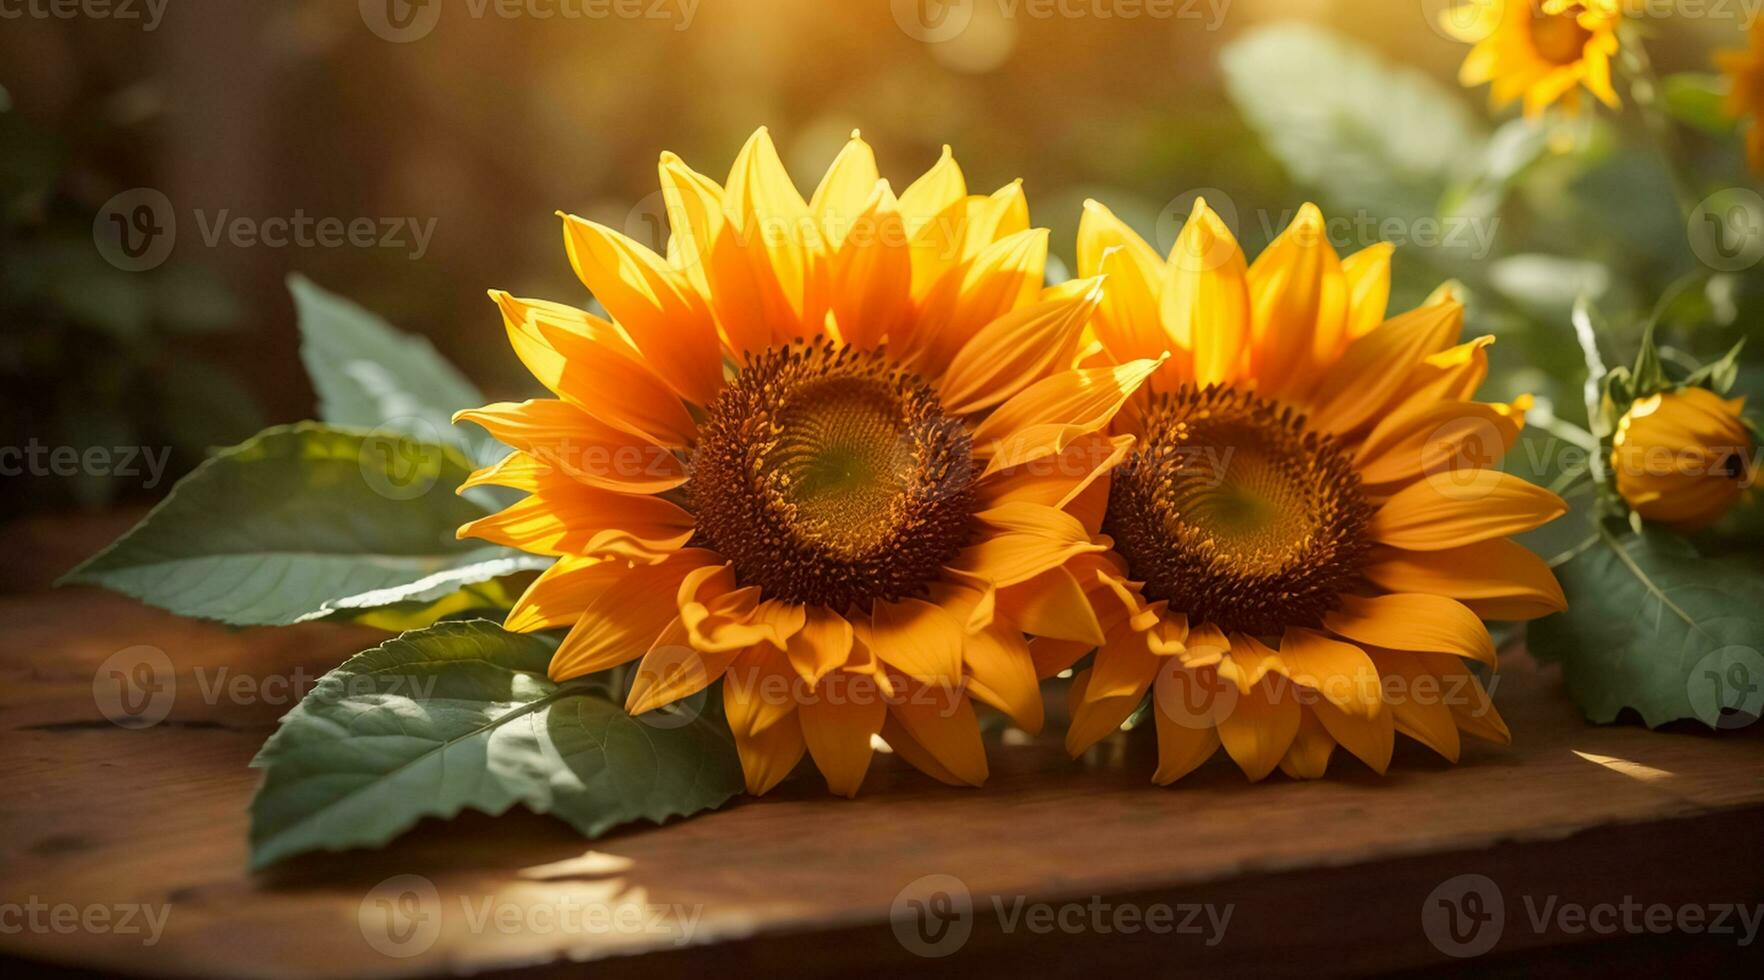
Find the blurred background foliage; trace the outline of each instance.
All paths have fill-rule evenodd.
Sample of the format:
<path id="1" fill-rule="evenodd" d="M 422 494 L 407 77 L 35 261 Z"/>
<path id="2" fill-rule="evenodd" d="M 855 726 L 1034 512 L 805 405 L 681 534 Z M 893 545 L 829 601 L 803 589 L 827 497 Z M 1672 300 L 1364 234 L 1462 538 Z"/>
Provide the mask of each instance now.
<path id="1" fill-rule="evenodd" d="M 1764 334 L 1764 266 L 1720 271 L 1699 260 L 1684 207 L 1634 107 L 1543 127 L 1488 113 L 1485 92 L 1459 89 L 1454 74 L 1467 49 L 1433 27 L 1445 0 L 1225 0 L 1174 4 L 1175 18 L 1034 17 L 1022 3 L 974 0 L 966 31 L 929 43 L 902 29 L 892 0 L 702 0 L 688 18 L 600 20 L 473 17 L 467 0 L 444 0 L 434 31 L 412 43 L 390 44 L 367 27 L 360 5 L 339 0 L 182 0 L 155 27 L 98 19 L 8 21 L 0 35 L 0 77 L 11 102 L 0 123 L 5 219 L 0 299 L 10 443 L 175 445 L 185 466 L 206 446 L 238 440 L 258 424 L 312 416 L 285 277 L 297 271 L 426 337 L 496 398 L 529 393 L 484 289 L 564 299 L 583 297 L 563 256 L 554 210 L 580 212 L 657 244 L 655 158 L 665 148 L 718 177 L 755 125 L 769 124 L 800 184 L 811 188 L 849 130 L 860 127 L 898 188 L 952 144 L 976 192 L 1023 177 L 1035 220 L 1054 229 L 1054 251 L 1069 267 L 1082 199 L 1101 199 L 1166 251 L 1197 191 L 1226 216 L 1253 255 L 1306 199 L 1323 204 L 1341 254 L 1396 238 L 1394 309 L 1408 308 L 1449 279 L 1470 303 L 1470 333 L 1497 335 L 1489 397 L 1534 392 L 1545 409 L 1581 426 L 1584 361 L 1568 317 L 1576 297 L 1586 294 L 1603 314 L 1610 363 L 1631 361 L 1646 320 L 1661 305 L 1661 340 L 1684 362 L 1714 358 L 1745 334 Z M 1651 24 L 1650 50 L 1682 127 L 1672 152 L 1693 196 L 1748 185 L 1738 139 L 1710 108 L 1709 52 L 1744 44 L 1739 21 L 1709 17 Z M 198 226 L 223 214 L 256 220 L 297 215 L 435 222 L 434 240 L 419 258 L 411 244 L 366 248 L 210 246 Z M 180 228 L 171 260 L 149 274 L 119 272 L 91 246 L 93 214 L 112 195 L 138 186 L 160 189 L 175 206 Z M 59 507 L 162 492 L 118 481 L 6 478 L 7 506 Z M 1513 467 L 1549 480 L 1560 456 L 1546 431 L 1534 428 Z M 1744 367 L 1740 390 L 1761 394 L 1762 335 Z"/>

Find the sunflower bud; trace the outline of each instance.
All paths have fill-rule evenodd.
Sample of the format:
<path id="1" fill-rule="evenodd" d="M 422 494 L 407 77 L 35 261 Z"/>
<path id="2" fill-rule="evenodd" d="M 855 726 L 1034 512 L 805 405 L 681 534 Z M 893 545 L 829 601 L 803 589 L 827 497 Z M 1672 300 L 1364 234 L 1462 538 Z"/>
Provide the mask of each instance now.
<path id="1" fill-rule="evenodd" d="M 1752 439 L 1740 416 L 1744 398 L 1726 400 L 1705 389 L 1689 388 L 1677 392 L 1657 394 L 1637 401 L 1618 423 L 1613 460 L 1619 494 L 1640 517 L 1689 531 L 1705 527 L 1719 519 L 1750 487 L 1753 474 Z"/>

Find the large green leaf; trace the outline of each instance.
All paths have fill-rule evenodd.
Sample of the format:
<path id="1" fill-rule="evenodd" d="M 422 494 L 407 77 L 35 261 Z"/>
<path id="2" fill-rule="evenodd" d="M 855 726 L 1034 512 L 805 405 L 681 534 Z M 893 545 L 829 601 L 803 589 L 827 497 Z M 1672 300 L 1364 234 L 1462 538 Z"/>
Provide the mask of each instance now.
<path id="1" fill-rule="evenodd" d="M 266 771 L 252 808 L 252 862 L 258 868 L 303 852 L 383 845 L 425 817 L 453 817 L 466 808 L 499 815 L 517 804 L 562 818 L 588 837 L 637 820 L 659 821 L 720 806 L 743 788 L 739 764 L 727 729 L 714 718 L 681 715 L 632 718 L 598 686 L 578 681 L 559 686 L 544 676 L 555 640 L 509 633 L 486 621 L 444 623 L 387 641 L 327 674 L 281 724 L 252 764 Z"/>
<path id="2" fill-rule="evenodd" d="M 403 333 L 366 309 L 297 275 L 289 277 L 302 337 L 301 355 L 318 396 L 320 419 L 339 425 L 392 429 L 428 442 L 445 441 L 459 445 L 479 464 L 491 462 L 507 452 L 474 426 L 453 426 L 450 419 L 458 410 L 482 406 L 487 399 L 423 337 Z"/>
<path id="3" fill-rule="evenodd" d="M 1624 708 L 1636 709 L 1650 727 L 1693 717 L 1712 727 L 1725 727 L 1722 708 L 1756 709 L 1764 696 L 1764 578 L 1754 567 L 1703 558 L 1684 540 L 1653 530 L 1641 535 L 1601 534 L 1598 542 L 1556 570 L 1569 600 L 1569 611 L 1531 624 L 1527 643 L 1537 657 L 1563 663 L 1569 693 L 1591 721 L 1613 722 Z"/>
<path id="4" fill-rule="evenodd" d="M 270 429 L 205 461 L 133 530 L 68 575 L 64 581 L 104 586 L 178 613 L 243 625 L 282 625 L 323 617 L 345 609 L 362 609 L 440 597 L 468 584 L 547 565 L 546 559 L 455 538 L 456 527 L 485 513 L 453 492 L 469 471 L 459 450 L 403 438 L 304 424 Z"/>
<path id="5" fill-rule="evenodd" d="M 1221 61 L 1231 96 L 1272 152 L 1300 183 L 1319 189 L 1335 209 L 1365 208 L 1378 217 L 1415 217 L 1434 214 L 1449 183 L 1474 169 L 1484 152 L 1485 138 L 1461 98 L 1413 68 L 1391 66 L 1369 49 L 1320 28 L 1296 23 L 1281 23 L 1252 30 L 1226 48 Z"/>

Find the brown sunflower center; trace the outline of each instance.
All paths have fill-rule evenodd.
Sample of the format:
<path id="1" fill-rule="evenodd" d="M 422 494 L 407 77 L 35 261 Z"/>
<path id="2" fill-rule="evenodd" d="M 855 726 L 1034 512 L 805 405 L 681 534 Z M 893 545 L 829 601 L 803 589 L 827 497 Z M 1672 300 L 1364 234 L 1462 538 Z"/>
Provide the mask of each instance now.
<path id="1" fill-rule="evenodd" d="M 1168 600 L 1170 611 L 1186 613 L 1191 623 L 1212 622 L 1227 631 L 1276 636 L 1288 626 L 1316 626 L 1337 603 L 1339 594 L 1354 587 L 1367 547 L 1365 531 L 1372 512 L 1349 459 L 1332 439 L 1306 430 L 1303 416 L 1274 402 L 1227 387 L 1213 386 L 1200 390 L 1188 388 L 1156 400 L 1147 417 L 1145 440 L 1114 477 L 1104 527 L 1150 598 Z"/>
<path id="2" fill-rule="evenodd" d="M 1579 61 L 1584 55 L 1585 47 L 1592 37 L 1592 32 L 1581 25 L 1574 11 L 1555 14 L 1547 14 L 1534 10 L 1531 26 L 1531 34 L 1534 47 L 1540 57 L 1554 65 L 1566 65 Z"/>
<path id="3" fill-rule="evenodd" d="M 969 434 L 961 421 L 945 417 L 934 391 L 916 376 L 897 367 L 881 352 L 866 353 L 816 342 L 776 348 L 756 357 L 707 409 L 685 494 L 697 521 L 696 541 L 733 562 L 739 584 L 761 586 L 764 597 L 845 609 L 919 593 L 967 541 L 974 507 L 974 467 Z"/>

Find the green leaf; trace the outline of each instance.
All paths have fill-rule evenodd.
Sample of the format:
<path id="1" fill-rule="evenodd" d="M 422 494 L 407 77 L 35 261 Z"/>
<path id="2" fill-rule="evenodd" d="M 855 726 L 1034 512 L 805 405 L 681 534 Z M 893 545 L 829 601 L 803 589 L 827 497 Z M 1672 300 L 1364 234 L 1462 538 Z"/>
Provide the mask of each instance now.
<path id="1" fill-rule="evenodd" d="M 1534 656 L 1563 664 L 1569 693 L 1591 722 L 1610 723 L 1626 708 L 1637 710 L 1651 728 L 1679 719 L 1697 719 L 1712 727 L 1723 727 L 1721 708 L 1734 706 L 1733 694 L 1748 698 L 1764 687 L 1764 673 L 1754 669 L 1764 645 L 1764 579 L 1754 567 L 1703 558 L 1683 539 L 1651 528 L 1646 534 L 1619 537 L 1603 529 L 1598 542 L 1556 570 L 1568 598 L 1569 611 L 1530 624 L 1528 643 Z M 1724 692 L 1718 687 L 1736 662 L 1745 666 L 1757 688 Z"/>
<path id="2" fill-rule="evenodd" d="M 1716 136 L 1730 135 L 1735 127 L 1735 121 L 1723 108 L 1725 83 L 1720 76 L 1708 73 L 1683 72 L 1668 76 L 1661 81 L 1665 107 L 1669 115 L 1681 122 Z"/>
<path id="3" fill-rule="evenodd" d="M 556 641 L 544 637 L 509 633 L 482 620 L 445 623 L 397 638 L 357 655 L 329 674 L 288 714 L 252 764 L 265 770 L 263 783 L 251 806 L 252 865 L 258 869 L 299 853 L 383 845 L 426 817 L 450 818 L 467 809 L 498 815 L 517 805 L 557 816 L 590 838 L 633 820 L 661 821 L 721 806 L 743 788 L 739 764 L 727 728 L 713 718 L 677 714 L 633 719 L 599 687 L 579 681 L 559 686 L 544 675 Z"/>
<path id="4" fill-rule="evenodd" d="M 479 465 L 495 461 L 508 451 L 474 426 L 452 426 L 453 413 L 483 405 L 488 399 L 422 337 L 400 332 L 380 317 L 296 274 L 289 279 L 303 340 L 300 352 L 319 398 L 320 419 L 339 425 L 389 429 L 411 435 L 425 442 L 448 442 L 459 446 Z"/>
<path id="5" fill-rule="evenodd" d="M 1285 22 L 1251 30 L 1224 50 L 1221 59 L 1230 95 L 1269 148 L 1299 182 L 1319 189 L 1336 209 L 1366 208 L 1378 216 L 1411 217 L 1434 214 L 1447 187 L 1483 157 L 1484 134 L 1459 97 L 1415 69 L 1390 65 L 1371 50 L 1318 27 Z"/>
<path id="6" fill-rule="evenodd" d="M 546 559 L 454 537 L 457 527 L 485 512 L 452 492 L 469 472 L 465 459 L 453 448 L 305 423 L 266 431 L 205 461 L 133 530 L 65 577 L 64 582 L 101 585 L 183 615 L 214 619 L 236 625 L 282 625 L 323 617 L 344 609 L 362 609 L 436 598 L 466 585 L 550 564 Z"/>

